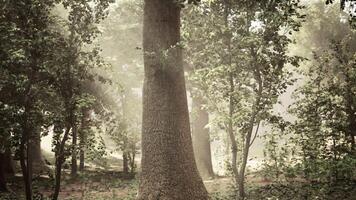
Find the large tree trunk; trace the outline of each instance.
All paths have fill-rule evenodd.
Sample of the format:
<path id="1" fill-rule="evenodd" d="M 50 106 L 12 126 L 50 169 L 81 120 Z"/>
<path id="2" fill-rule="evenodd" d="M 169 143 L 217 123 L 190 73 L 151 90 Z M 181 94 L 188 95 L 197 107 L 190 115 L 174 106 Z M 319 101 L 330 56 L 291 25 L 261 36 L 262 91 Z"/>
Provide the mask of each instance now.
<path id="1" fill-rule="evenodd" d="M 143 93 L 143 113 L 142 136 L 142 172 L 140 177 L 139 194 L 138 199 L 143 200 L 194 200 L 204 200 L 208 199 L 207 192 L 200 177 L 195 163 L 190 130 L 189 117 L 185 84 L 182 60 L 182 52 L 179 46 L 180 38 L 180 6 L 177 5 L 174 0 L 145 0 L 144 13 L 144 26 L 143 39 L 144 55 L 145 77 Z"/>
<path id="2" fill-rule="evenodd" d="M 199 173 L 202 177 L 206 178 L 210 178 L 214 177 L 211 154 L 210 137 L 209 132 L 209 128 L 206 127 L 209 122 L 209 115 L 206 110 L 202 109 L 203 104 L 201 98 L 197 97 L 193 97 L 192 110 L 193 116 L 193 127 L 192 131 L 193 141 L 193 146 L 195 158 Z"/>

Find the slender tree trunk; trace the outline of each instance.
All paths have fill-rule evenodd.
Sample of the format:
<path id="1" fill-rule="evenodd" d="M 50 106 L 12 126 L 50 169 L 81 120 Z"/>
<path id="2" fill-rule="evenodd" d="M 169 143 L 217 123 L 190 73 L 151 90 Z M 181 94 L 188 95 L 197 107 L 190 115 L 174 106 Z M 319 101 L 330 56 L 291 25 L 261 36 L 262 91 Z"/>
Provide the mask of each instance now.
<path id="1" fill-rule="evenodd" d="M 79 152 L 80 160 L 79 167 L 79 171 L 83 171 L 84 170 L 85 160 L 86 139 L 86 135 L 88 130 L 89 120 L 90 113 L 88 109 L 85 109 L 81 112 L 83 112 L 82 121 L 81 119 L 81 124 L 79 132 L 79 136 L 80 144 L 79 143 L 80 149 L 80 154 Z"/>
<path id="2" fill-rule="evenodd" d="M 225 60 L 226 63 L 229 67 L 229 72 L 228 79 L 230 88 L 229 95 L 229 116 L 228 131 L 228 135 L 230 140 L 231 148 L 231 155 L 232 157 L 231 162 L 231 166 L 234 178 L 235 183 L 238 184 L 239 182 L 239 175 L 237 163 L 237 153 L 238 151 L 236 138 L 234 133 L 233 122 L 233 116 L 235 111 L 234 109 L 235 105 L 234 100 L 235 87 L 235 83 L 232 71 L 232 60 L 231 39 L 231 34 L 228 19 L 230 11 L 230 0 L 225 0 L 224 3 L 225 3 L 224 8 L 224 25 L 226 29 L 225 36 L 225 46 L 226 44 L 228 50 L 227 53 Z"/>
<path id="3" fill-rule="evenodd" d="M 258 66 L 254 66 L 254 75 L 258 85 L 258 90 L 256 95 L 256 99 L 253 106 L 252 111 L 251 117 L 249 123 L 249 128 L 247 133 L 245 137 L 245 141 L 243 149 L 243 154 L 242 162 L 240 167 L 239 176 L 239 185 L 238 183 L 239 191 L 239 195 L 241 199 L 245 199 L 245 189 L 244 185 L 245 181 L 245 173 L 248 159 L 249 151 L 251 145 L 251 141 L 253 132 L 253 128 L 256 120 L 257 115 L 260 109 L 260 103 L 262 95 L 262 91 L 263 87 L 262 82 L 260 71 L 258 68 Z M 254 55 L 253 51 L 252 50 L 252 55 Z"/>
<path id="4" fill-rule="evenodd" d="M 182 59 L 182 52 L 179 46 L 180 38 L 180 6 L 173 0 L 145 0 L 144 13 L 144 27 L 143 38 L 144 56 L 145 76 L 143 94 L 143 114 L 142 137 L 142 171 L 140 180 L 138 200 L 153 200 L 157 199 L 162 200 L 204 200 L 208 199 L 207 192 L 200 177 L 195 163 L 190 130 L 189 116 Z"/>
<path id="5" fill-rule="evenodd" d="M 6 157 L 5 153 L 0 152 L 0 164 L 1 162 L 0 167 L 0 192 L 5 192 L 7 191 L 7 187 L 5 171 Z"/>
<path id="6" fill-rule="evenodd" d="M 213 168 L 212 164 L 211 151 L 210 140 L 209 129 L 206 127 L 209 122 L 209 115 L 206 110 L 202 109 L 203 104 L 201 98 L 197 97 L 193 97 L 193 101 L 192 105 L 193 107 L 192 111 L 193 115 L 193 127 L 192 131 L 193 141 L 193 146 L 195 158 L 199 173 L 202 177 L 207 178 L 213 178 L 214 176 Z"/>
<path id="7" fill-rule="evenodd" d="M 84 171 L 85 161 L 85 151 L 82 149 L 80 149 L 80 160 L 79 167 L 79 171 Z"/>
<path id="8" fill-rule="evenodd" d="M 239 175 L 237 163 L 237 153 L 238 149 L 233 127 L 233 122 L 234 104 L 233 99 L 234 87 L 234 83 L 232 74 L 230 72 L 229 78 L 230 86 L 229 113 L 229 117 L 228 134 L 230 139 L 231 147 L 231 156 L 232 154 L 231 166 L 233 173 L 234 177 L 234 181 L 237 183 L 239 183 Z"/>
<path id="9" fill-rule="evenodd" d="M 32 163 L 30 151 L 30 147 L 28 139 L 26 138 L 27 136 L 23 139 L 21 139 L 20 148 L 20 163 L 22 171 L 22 173 L 24 181 L 25 188 L 26 200 L 32 200 Z M 27 132 L 24 132 L 25 135 L 29 135 L 29 132 L 25 131 Z"/>
<path id="10" fill-rule="evenodd" d="M 12 157 L 12 153 L 10 147 L 7 147 L 5 150 L 4 155 L 5 157 L 4 158 L 5 160 L 0 162 L 4 164 L 3 167 L 4 165 L 5 174 L 8 175 L 13 176 L 15 173 L 14 165 Z"/>
<path id="11" fill-rule="evenodd" d="M 75 120 L 72 124 L 72 150 L 71 167 L 71 174 L 72 178 L 75 178 L 77 175 L 78 166 L 77 165 L 77 126 Z"/>
<path id="12" fill-rule="evenodd" d="M 64 156 L 65 144 L 68 139 L 71 126 L 69 122 L 68 125 L 66 127 L 64 135 L 60 143 L 59 142 L 58 152 L 56 152 L 56 162 L 55 177 L 55 181 L 54 192 L 52 198 L 53 200 L 57 200 L 59 195 L 61 183 L 61 176 L 63 163 L 65 162 L 65 154 Z"/>
<path id="13" fill-rule="evenodd" d="M 64 102 L 66 106 L 65 111 L 65 113 L 68 113 L 65 120 L 65 130 L 64 134 L 62 138 L 58 144 L 55 157 L 56 157 L 55 164 L 55 179 L 54 192 L 52 196 L 52 200 L 57 200 L 59 195 L 61 184 L 62 167 L 65 162 L 65 145 L 69 137 L 70 132 L 73 127 L 74 115 L 75 109 L 75 105 L 71 104 L 69 100 L 73 98 L 73 94 L 71 91 L 68 96 L 65 96 L 65 100 Z M 70 72 L 70 68 L 68 66 L 68 72 Z"/>
<path id="14" fill-rule="evenodd" d="M 33 172 L 35 175 L 39 175 L 43 173 L 44 172 L 48 171 L 48 170 L 43 158 L 41 148 L 41 134 L 39 128 L 37 129 L 35 129 L 34 133 L 34 137 L 33 135 L 30 145 L 31 143 L 31 152 L 33 163 Z"/>
<path id="15" fill-rule="evenodd" d="M 26 200 L 32 200 L 33 196 L 32 195 L 32 165 L 31 144 L 32 130 L 30 122 L 30 114 L 31 108 L 29 100 L 26 96 L 25 98 L 25 102 L 24 117 L 22 123 L 22 133 L 20 141 L 20 150 L 19 148 L 20 156 L 20 163 L 24 182 L 26 198 Z M 31 89 L 31 84 L 29 83 L 25 94 L 29 94 Z"/>
<path id="16" fill-rule="evenodd" d="M 351 146 L 351 151 L 353 154 L 355 150 L 355 146 L 356 126 L 356 119 L 355 108 L 354 97 L 352 91 L 352 85 L 349 83 L 351 82 L 349 77 L 347 74 L 346 79 L 346 89 L 347 89 L 345 97 L 346 101 L 346 106 L 345 104 L 348 122 L 348 129 L 346 132 L 346 138 L 349 142 Z"/>
<path id="17" fill-rule="evenodd" d="M 136 149 L 134 148 L 132 152 L 132 157 L 131 155 L 129 160 L 130 164 L 130 172 L 133 174 L 135 172 L 136 166 L 135 162 L 136 152 L 135 153 Z"/>
<path id="18" fill-rule="evenodd" d="M 122 115 L 124 118 L 126 126 L 126 130 L 124 130 L 123 141 L 122 152 L 123 150 L 122 156 L 123 154 L 123 172 L 126 174 L 130 173 L 129 172 L 129 158 L 128 139 L 128 134 L 129 128 L 128 130 L 129 125 L 128 118 L 129 120 L 128 108 L 127 103 L 128 105 L 128 96 L 130 95 L 131 89 L 132 88 L 126 88 L 122 96 Z"/>
<path id="19" fill-rule="evenodd" d="M 123 153 L 123 172 L 126 174 L 130 173 L 129 172 L 129 161 L 128 154 L 125 150 Z"/>

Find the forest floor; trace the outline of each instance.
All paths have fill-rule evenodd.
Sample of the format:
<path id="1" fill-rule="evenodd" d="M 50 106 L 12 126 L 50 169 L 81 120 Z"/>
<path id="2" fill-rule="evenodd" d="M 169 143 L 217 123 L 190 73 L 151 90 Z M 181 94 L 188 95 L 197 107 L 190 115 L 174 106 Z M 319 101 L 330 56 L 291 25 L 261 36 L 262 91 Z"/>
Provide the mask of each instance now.
<path id="1" fill-rule="evenodd" d="M 95 170 L 87 170 L 74 179 L 70 177 L 69 173 L 66 173 L 63 180 L 59 199 L 64 200 L 134 200 L 137 194 L 138 182 L 134 175 L 128 175 L 121 172 L 102 170 L 99 169 Z M 322 187 L 314 186 L 299 181 L 288 184 L 278 184 L 256 177 L 250 176 L 247 180 L 247 189 L 249 197 L 248 199 L 255 200 L 314 200 L 356 200 L 356 185 L 339 185 L 338 188 L 334 188 L 334 192 L 327 194 Z M 231 177 L 216 177 L 215 179 L 205 180 L 204 183 L 213 200 L 227 200 L 234 199 L 233 194 L 233 186 Z M 36 195 L 36 199 L 48 199 L 52 192 L 52 185 L 53 181 L 49 177 L 36 177 L 34 183 L 34 190 Z M 0 200 L 20 199 L 24 199 L 23 195 L 21 195 L 23 190 L 22 185 L 22 178 L 16 175 L 11 181 L 9 185 L 14 195 L 4 195 L 0 193 Z"/>
<path id="2" fill-rule="evenodd" d="M 120 159 L 110 159 L 108 162 L 100 161 L 95 162 L 88 166 L 84 172 L 79 173 L 77 177 L 73 179 L 70 175 L 68 166 L 65 167 L 61 184 L 60 200 L 134 200 L 137 194 L 138 182 L 136 174 L 125 174 L 119 171 L 122 168 Z M 325 189 L 325 185 L 307 183 L 301 179 L 295 179 L 288 182 L 273 182 L 260 176 L 256 173 L 252 172 L 246 177 L 247 187 L 248 199 L 255 200 L 314 200 L 356 200 L 356 182 L 349 184 L 340 184 L 330 189 Z M 231 177 L 224 177 L 218 176 L 213 179 L 203 180 L 212 200 L 227 200 L 234 199 L 234 185 Z M 43 176 L 35 177 L 33 182 L 36 199 L 48 199 L 53 190 L 53 178 L 47 175 Z M 12 194 L 0 194 L 0 200 L 24 199 L 23 194 L 23 184 L 21 175 L 19 174 L 9 180 L 9 187 L 12 191 Z"/>

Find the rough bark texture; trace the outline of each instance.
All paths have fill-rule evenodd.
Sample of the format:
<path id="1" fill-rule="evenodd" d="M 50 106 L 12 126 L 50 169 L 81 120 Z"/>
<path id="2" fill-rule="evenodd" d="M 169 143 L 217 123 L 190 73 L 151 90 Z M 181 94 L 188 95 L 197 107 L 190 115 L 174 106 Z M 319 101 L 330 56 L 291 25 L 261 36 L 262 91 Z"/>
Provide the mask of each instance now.
<path id="1" fill-rule="evenodd" d="M 214 175 L 212 163 L 211 152 L 210 139 L 209 130 L 206 126 L 209 122 L 209 115 L 206 110 L 202 109 L 203 103 L 201 98 L 197 97 L 193 97 L 192 109 L 193 115 L 193 126 L 192 130 L 193 134 L 192 133 L 193 139 L 193 146 L 195 158 L 199 173 L 204 178 L 210 178 L 214 177 Z"/>
<path id="2" fill-rule="evenodd" d="M 139 194 L 138 199 L 143 200 L 204 200 L 208 199 L 207 192 L 200 177 L 195 163 L 190 131 L 189 117 L 181 51 L 180 47 L 177 46 L 180 41 L 180 7 L 176 5 L 175 0 L 145 0 L 144 13 L 144 37 L 143 41 L 144 55 L 145 76 L 143 94 L 143 114 L 142 137 L 142 172 L 140 177 Z"/>

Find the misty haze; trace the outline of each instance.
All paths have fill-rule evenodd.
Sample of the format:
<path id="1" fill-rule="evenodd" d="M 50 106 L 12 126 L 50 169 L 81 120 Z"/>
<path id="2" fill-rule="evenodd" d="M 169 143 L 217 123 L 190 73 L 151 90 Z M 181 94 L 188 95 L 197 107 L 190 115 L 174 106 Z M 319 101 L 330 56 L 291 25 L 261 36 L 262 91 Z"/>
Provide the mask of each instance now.
<path id="1" fill-rule="evenodd" d="M 237 0 L 0 0 L 0 200 L 221 200 L 356 200 L 356 0 L 263 0 L 259 1 Z"/>

